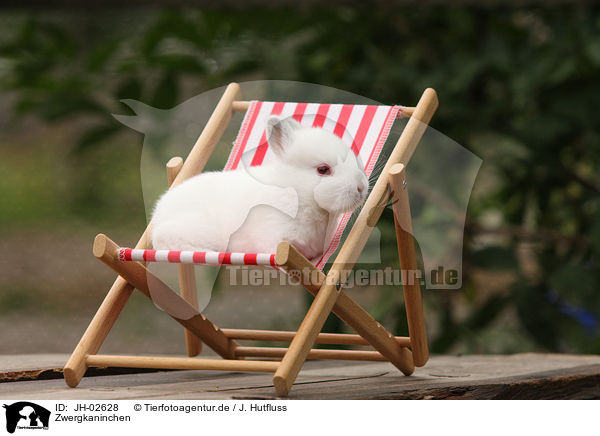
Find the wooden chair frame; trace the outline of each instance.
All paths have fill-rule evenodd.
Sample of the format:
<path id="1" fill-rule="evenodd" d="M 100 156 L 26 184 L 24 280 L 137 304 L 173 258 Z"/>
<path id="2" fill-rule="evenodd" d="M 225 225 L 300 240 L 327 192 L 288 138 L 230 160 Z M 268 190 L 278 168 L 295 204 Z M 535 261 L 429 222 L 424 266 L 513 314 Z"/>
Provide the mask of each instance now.
<path id="1" fill-rule="evenodd" d="M 221 329 L 197 311 L 195 276 L 192 265 L 178 265 L 182 297 L 177 294 L 139 262 L 119 262 L 118 245 L 102 234 L 95 237 L 93 255 L 117 272 L 118 276 L 64 368 L 65 381 L 71 388 L 78 385 L 89 366 L 106 366 L 169 369 L 201 369 L 235 371 L 274 372 L 273 382 L 277 394 L 283 396 L 288 394 L 306 358 L 327 359 L 389 361 L 406 375 L 410 375 L 416 366 L 424 366 L 429 356 L 419 281 L 403 285 L 409 332 L 409 337 L 395 337 L 342 290 L 345 276 L 354 266 L 385 206 L 392 200 L 401 270 L 416 271 L 417 267 L 406 181 L 406 166 L 438 105 L 437 96 L 433 89 L 425 89 L 416 107 L 403 109 L 410 117 L 388 160 L 327 275 L 323 273 L 287 242 L 280 242 L 276 255 L 277 264 L 300 281 L 315 297 L 304 319 L 296 332 L 253 330 Z M 117 356 L 101 355 L 97 353 L 135 287 L 167 313 L 188 314 L 182 318 L 172 317 L 186 328 L 186 344 L 188 356 L 196 356 L 201 350 L 201 340 L 223 358 Z M 233 82 L 227 88 L 185 162 L 180 158 L 171 159 L 167 165 L 168 180 L 171 187 L 201 172 L 232 118 L 234 111 L 245 111 L 250 103 L 241 101 L 241 88 Z M 332 311 L 359 334 L 320 333 L 327 317 Z M 242 347 L 237 340 L 289 341 L 288 348 Z M 346 345 L 371 345 L 375 351 L 312 349 L 315 343 Z M 151 222 L 135 248 L 150 248 Z M 281 360 L 245 360 L 246 357 L 280 358 Z M 299 271 L 310 271 L 311 281 Z"/>

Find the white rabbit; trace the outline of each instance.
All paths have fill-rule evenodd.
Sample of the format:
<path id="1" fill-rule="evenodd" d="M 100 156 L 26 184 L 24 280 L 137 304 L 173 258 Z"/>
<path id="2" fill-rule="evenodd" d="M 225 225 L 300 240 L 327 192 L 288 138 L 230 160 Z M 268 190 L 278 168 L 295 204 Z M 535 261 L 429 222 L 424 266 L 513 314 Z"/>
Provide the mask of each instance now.
<path id="1" fill-rule="evenodd" d="M 279 242 L 288 241 L 310 260 L 319 257 L 327 247 L 328 224 L 333 223 L 341 213 L 352 211 L 363 203 L 368 190 L 368 182 L 361 162 L 342 140 L 324 129 L 302 126 L 291 118 L 283 119 L 273 116 L 267 120 L 267 134 L 269 147 L 277 158 L 257 166 L 241 165 L 237 170 L 220 172 L 207 172 L 191 178 L 165 193 L 156 204 L 153 216 L 152 245 L 157 249 L 274 253 Z"/>

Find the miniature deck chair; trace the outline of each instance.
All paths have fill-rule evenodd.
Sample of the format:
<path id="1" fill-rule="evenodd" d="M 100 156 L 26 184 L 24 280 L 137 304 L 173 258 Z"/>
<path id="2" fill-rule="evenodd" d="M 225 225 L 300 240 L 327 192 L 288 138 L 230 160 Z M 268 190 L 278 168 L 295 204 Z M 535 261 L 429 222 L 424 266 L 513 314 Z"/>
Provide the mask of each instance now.
<path id="1" fill-rule="evenodd" d="M 429 356 L 419 281 L 403 285 L 410 337 L 395 337 L 343 291 L 346 275 L 353 268 L 385 206 L 392 200 L 401 270 L 416 271 L 417 265 L 406 183 L 405 168 L 438 105 L 435 90 L 426 89 L 416 107 L 386 106 L 363 106 L 355 112 L 351 105 L 318 105 L 312 124 L 319 127 L 325 117 L 337 119 L 333 132 L 338 134 L 353 122 L 356 126 L 352 148 L 362 156 L 369 172 L 397 114 L 411 116 L 327 274 L 320 271 L 328 257 L 335 251 L 347 217 L 342 217 L 331 245 L 315 266 L 286 241 L 280 242 L 276 253 L 215 253 L 148 250 L 151 222 L 134 249 L 121 248 L 102 233 L 95 238 L 93 249 L 94 255 L 119 274 L 117 278 L 64 368 L 65 381 L 70 387 L 77 387 L 89 366 L 274 372 L 273 384 L 278 395 L 287 396 L 306 358 L 325 359 L 389 361 L 407 375 L 426 363 Z M 198 311 L 193 267 L 194 263 L 263 265 L 281 269 L 296 278 L 315 297 L 297 332 L 258 330 L 220 329 Z M 263 124 L 256 119 L 278 113 L 293 116 L 298 120 L 311 109 L 304 103 L 242 102 L 240 86 L 232 82 L 227 88 L 185 162 L 175 157 L 167 164 L 168 179 L 171 187 L 201 172 L 231 119 L 234 111 L 246 111 L 246 116 L 225 169 L 234 169 L 250 143 L 254 142 L 252 166 L 268 158 Z M 186 328 L 187 357 L 108 356 L 96 354 L 135 287 Z M 145 262 L 162 261 L 178 262 L 181 297 L 145 268 Z M 331 311 L 359 334 L 337 334 L 320 332 Z M 241 346 L 237 340 L 255 340 L 289 342 L 288 348 Z M 371 345 L 375 350 L 313 349 L 314 343 L 346 345 Z M 196 358 L 201 346 L 201 340 L 224 359 Z M 375 132 L 368 127 L 375 122 L 379 123 Z M 257 357 L 263 357 L 271 360 L 249 360 Z"/>

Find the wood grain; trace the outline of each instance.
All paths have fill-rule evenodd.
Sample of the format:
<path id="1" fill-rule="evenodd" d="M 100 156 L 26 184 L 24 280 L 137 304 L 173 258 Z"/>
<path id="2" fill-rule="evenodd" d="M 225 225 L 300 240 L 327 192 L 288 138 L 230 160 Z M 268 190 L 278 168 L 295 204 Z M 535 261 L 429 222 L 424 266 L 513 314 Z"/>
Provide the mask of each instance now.
<path id="1" fill-rule="evenodd" d="M 289 397 L 291 399 L 600 399 L 600 355 L 580 355 L 524 353 L 509 355 L 474 355 L 466 356 L 432 355 L 426 367 L 416 369 L 414 376 L 406 377 L 398 373 L 393 366 L 385 362 L 356 362 L 311 360 L 306 362 Z M 35 355 L 0 355 L 0 381 L 10 373 L 40 373 L 40 380 L 32 376 L 27 382 L 16 381 L 0 383 L 0 396 L 6 400 L 140 399 L 145 398 L 182 399 L 277 399 L 271 384 L 271 374 L 185 370 L 153 372 L 132 368 L 137 374 L 114 375 L 115 369 L 92 368 L 78 389 L 65 389 L 61 370 L 69 355 Z"/>
<path id="2" fill-rule="evenodd" d="M 182 264 L 177 265 L 180 290 L 181 297 L 188 302 L 193 308 L 198 309 L 197 288 L 195 274 L 194 265 Z M 189 357 L 194 357 L 200 354 L 202 347 L 200 339 L 190 331 L 184 328 L 184 334 L 187 353 Z M 183 159 L 177 156 L 172 158 L 167 162 L 166 167 L 168 186 L 170 187 L 179 173 L 183 165 Z"/>
<path id="3" fill-rule="evenodd" d="M 273 361 L 263 361 L 212 359 L 187 358 L 156 356 L 133 356 L 111 355 L 90 355 L 86 357 L 87 366 L 96 366 L 105 367 L 110 366 L 136 368 L 151 368 L 168 369 L 197 370 L 238 371 L 259 372 L 274 372 L 278 367 L 280 363 Z"/>
<path id="4" fill-rule="evenodd" d="M 225 335 L 233 339 L 266 341 L 281 342 L 291 342 L 295 336 L 297 332 L 289 331 L 263 330 L 239 329 L 225 329 L 221 329 Z M 349 345 L 370 345 L 369 342 L 359 335 L 353 334 L 331 333 L 319 333 L 315 343 L 320 344 Z M 410 346 L 410 338 L 395 336 L 394 338 L 398 345 L 407 347 Z"/>
<path id="5" fill-rule="evenodd" d="M 401 271 L 405 272 L 404 277 L 403 289 L 409 334 L 411 341 L 411 349 L 415 366 L 421 367 L 425 365 L 429 357 L 426 329 L 420 284 L 413 274 L 418 271 L 418 266 L 413 235 L 412 221 L 406 179 L 406 167 L 400 163 L 391 167 L 389 174 L 390 187 L 393 193 L 392 203 L 398 252 Z"/>
<path id="6" fill-rule="evenodd" d="M 347 350 L 325 349 L 311 349 L 308 354 L 307 359 L 314 359 L 347 360 L 370 361 L 387 361 L 385 357 L 376 351 L 360 350 Z M 240 357 L 259 357 L 282 358 L 288 350 L 287 348 L 275 347 L 250 347 L 238 346 L 236 349 L 236 355 Z"/>

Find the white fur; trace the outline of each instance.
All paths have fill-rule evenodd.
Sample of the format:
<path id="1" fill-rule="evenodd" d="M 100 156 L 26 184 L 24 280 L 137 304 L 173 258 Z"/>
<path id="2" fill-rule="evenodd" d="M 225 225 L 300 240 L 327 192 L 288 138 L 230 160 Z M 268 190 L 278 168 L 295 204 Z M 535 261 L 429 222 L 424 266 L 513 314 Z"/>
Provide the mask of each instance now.
<path id="1" fill-rule="evenodd" d="M 153 215 L 152 243 L 155 249 L 199 250 L 274 253 L 279 242 L 288 241 L 307 257 L 313 259 L 321 255 L 326 247 L 327 228 L 340 214 L 357 208 L 365 200 L 368 184 L 361 163 L 347 145 L 334 135 L 322 129 L 303 127 L 292 119 L 271 118 L 266 122 L 270 148 L 278 158 L 257 167 L 244 166 L 242 161 L 239 169 L 233 171 L 204 173 L 191 178 L 164 194 L 157 203 Z M 330 176 L 319 175 L 316 169 L 325 163 L 333 169 Z"/>

